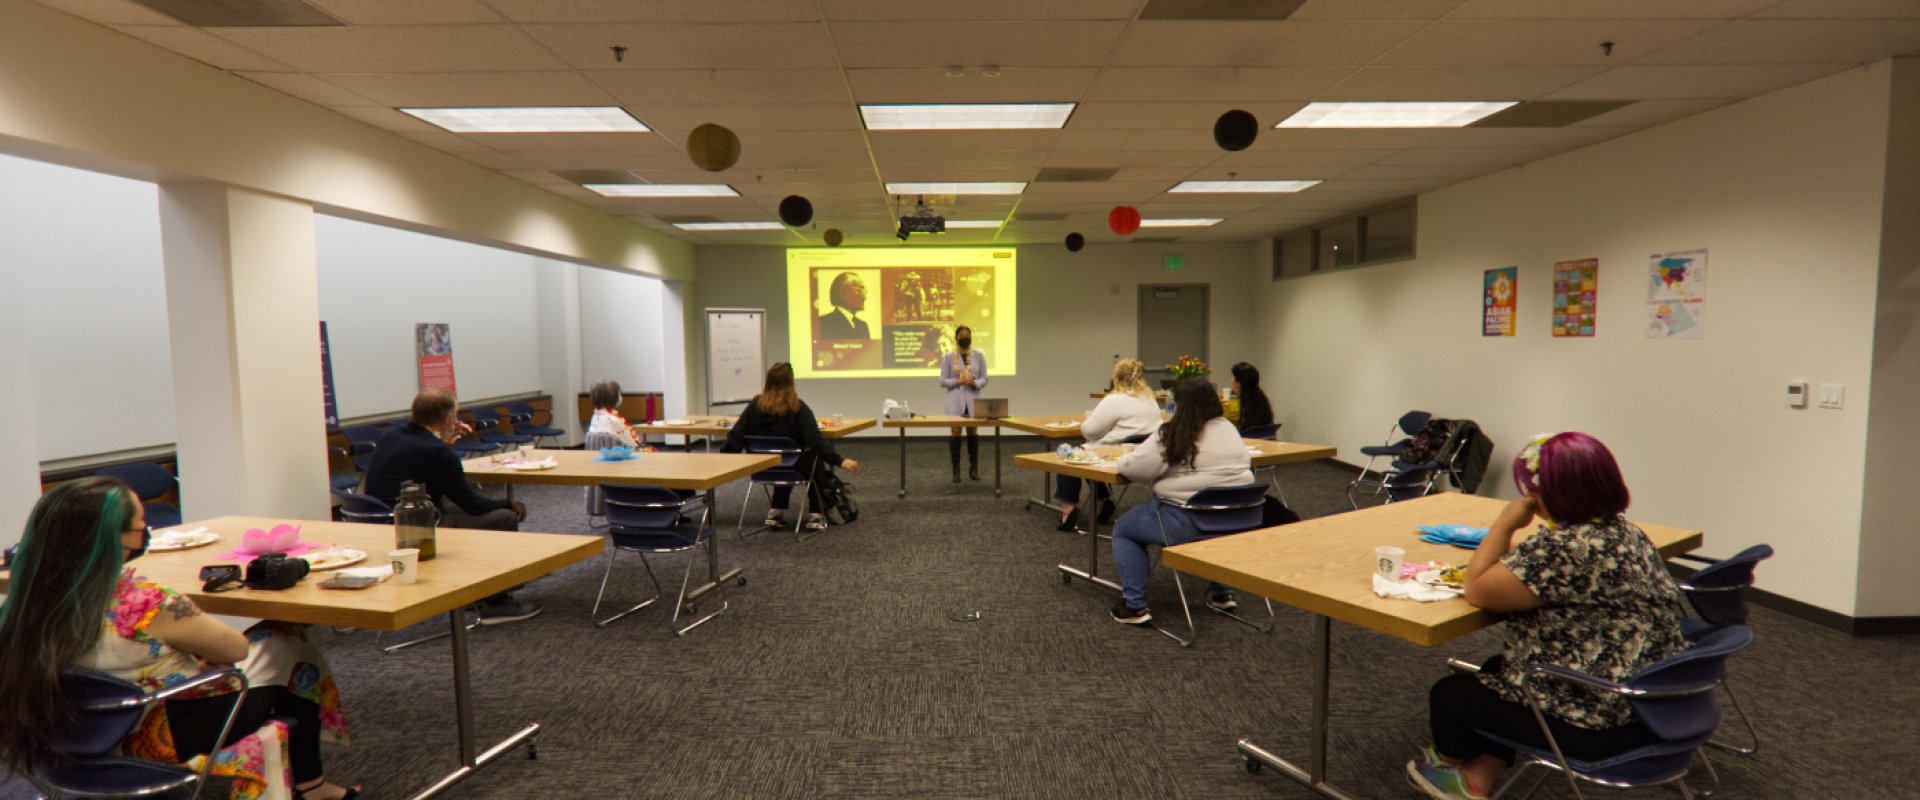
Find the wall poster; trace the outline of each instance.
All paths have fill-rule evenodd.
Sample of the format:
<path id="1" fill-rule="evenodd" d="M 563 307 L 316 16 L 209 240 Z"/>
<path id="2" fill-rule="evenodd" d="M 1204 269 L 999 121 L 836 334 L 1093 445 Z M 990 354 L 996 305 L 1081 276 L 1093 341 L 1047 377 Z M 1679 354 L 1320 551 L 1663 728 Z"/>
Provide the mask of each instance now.
<path id="1" fill-rule="evenodd" d="M 1515 315 L 1517 287 L 1517 267 L 1506 267 L 1485 271 L 1483 283 L 1483 336 L 1505 336 L 1510 337 L 1515 335 Z"/>
<path id="2" fill-rule="evenodd" d="M 1699 249 L 1651 255 L 1649 259 L 1647 337 L 1659 339 L 1704 339 L 1708 250 Z"/>
<path id="3" fill-rule="evenodd" d="M 416 327 L 416 348 L 420 389 L 443 388 L 457 395 L 451 346 L 449 325 L 444 323 L 418 323 Z"/>
<path id="4" fill-rule="evenodd" d="M 320 333 L 323 388 L 323 400 L 326 429 L 332 431 L 338 427 L 339 421 L 336 396 L 331 366 L 330 345 L 326 321 L 320 321 Z"/>
<path id="5" fill-rule="evenodd" d="M 1595 336 L 1598 258 L 1557 262 L 1554 267 L 1552 332 L 1555 337 L 1591 337 Z"/>

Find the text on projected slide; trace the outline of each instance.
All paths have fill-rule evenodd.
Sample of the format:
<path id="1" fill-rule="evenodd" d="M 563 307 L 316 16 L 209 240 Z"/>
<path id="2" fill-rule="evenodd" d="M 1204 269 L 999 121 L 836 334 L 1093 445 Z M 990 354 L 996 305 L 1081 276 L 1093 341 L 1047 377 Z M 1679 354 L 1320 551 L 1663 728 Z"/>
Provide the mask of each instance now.
<path id="1" fill-rule="evenodd" d="M 801 248 L 788 250 L 788 294 L 790 358 L 798 378 L 937 376 L 941 359 L 954 348 L 954 329 L 969 326 L 974 347 L 992 359 L 995 375 L 1013 375 L 1017 369 L 1015 319 L 1015 254 L 1013 248 L 876 248 L 840 249 Z"/>

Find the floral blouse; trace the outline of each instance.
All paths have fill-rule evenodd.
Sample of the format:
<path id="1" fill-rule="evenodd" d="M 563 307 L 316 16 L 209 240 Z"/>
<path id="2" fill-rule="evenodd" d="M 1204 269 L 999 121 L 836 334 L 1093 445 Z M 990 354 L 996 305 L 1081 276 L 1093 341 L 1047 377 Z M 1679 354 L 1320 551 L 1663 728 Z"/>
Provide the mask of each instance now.
<path id="1" fill-rule="evenodd" d="M 1556 529 L 1542 527 L 1502 559 L 1515 576 L 1544 602 L 1540 606 L 1508 617 L 1508 639 L 1501 671 L 1481 674 L 1481 681 L 1511 702 L 1526 703 L 1522 684 L 1532 663 L 1552 663 L 1611 680 L 1621 681 L 1642 667 L 1686 649 L 1679 624 L 1681 592 L 1648 537 L 1622 517 Z M 1631 711 L 1625 700 L 1561 681 L 1536 680 L 1534 685 L 1548 713 L 1583 728 L 1604 729 L 1629 723 Z"/>

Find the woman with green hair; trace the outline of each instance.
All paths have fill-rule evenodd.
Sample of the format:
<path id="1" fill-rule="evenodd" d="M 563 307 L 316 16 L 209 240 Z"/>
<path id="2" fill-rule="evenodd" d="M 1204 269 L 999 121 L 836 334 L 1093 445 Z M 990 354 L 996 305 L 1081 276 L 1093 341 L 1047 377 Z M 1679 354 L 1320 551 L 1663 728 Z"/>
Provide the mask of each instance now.
<path id="1" fill-rule="evenodd" d="M 57 761 L 52 735 L 70 722 L 60 674 L 75 667 L 101 671 L 154 692 L 220 665 L 272 661 L 285 638 L 258 625 L 259 635 L 245 635 L 207 615 L 179 591 L 141 579 L 127 562 L 143 554 L 151 534 L 135 492 L 115 478 L 89 477 L 55 485 L 32 508 L 11 574 L 9 594 L 0 608 L 0 695 L 0 763 L 17 774 L 32 774 Z M 318 800 L 353 798 L 358 791 L 326 782 L 318 748 L 323 728 L 343 727 L 332 682 L 320 665 L 303 662 L 303 681 L 327 692 L 326 704 L 294 692 L 289 685 L 256 685 L 241 696 L 230 691 L 169 700 L 153 710 L 123 746 L 129 755 L 185 761 L 244 739 L 277 716 L 295 719 L 286 742 L 296 797 Z M 219 772 L 239 775 L 234 792 L 246 797 L 275 778 L 257 747 L 254 753 L 214 759 Z M 216 746 L 220 731 L 236 701 L 242 705 L 228 740 Z"/>

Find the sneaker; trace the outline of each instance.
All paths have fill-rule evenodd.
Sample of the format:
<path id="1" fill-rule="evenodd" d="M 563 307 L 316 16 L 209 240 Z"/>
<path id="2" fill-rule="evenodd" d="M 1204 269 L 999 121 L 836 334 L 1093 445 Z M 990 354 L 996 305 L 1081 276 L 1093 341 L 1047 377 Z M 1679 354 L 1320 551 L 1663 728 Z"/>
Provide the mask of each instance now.
<path id="1" fill-rule="evenodd" d="M 482 603 L 478 604 L 479 614 L 479 623 L 483 625 L 495 625 L 521 621 L 539 615 L 543 610 L 539 605 L 516 599 L 510 599 L 497 603 Z"/>
<path id="2" fill-rule="evenodd" d="M 1238 608 L 1237 600 L 1232 594 L 1208 598 L 1207 605 L 1214 610 L 1225 612 L 1234 610 Z"/>
<path id="3" fill-rule="evenodd" d="M 763 522 L 763 526 L 769 528 L 783 528 L 785 525 L 783 514 L 777 511 L 770 511 Z"/>
<path id="4" fill-rule="evenodd" d="M 1444 765 L 1424 764 L 1410 760 L 1406 765 L 1406 771 L 1410 784 L 1435 800 L 1487 800 L 1486 796 L 1474 793 L 1469 789 L 1465 776 L 1456 768 Z"/>
<path id="5" fill-rule="evenodd" d="M 1152 617 L 1148 609 L 1144 607 L 1138 608 L 1132 608 L 1123 600 L 1114 607 L 1110 613 L 1113 620 L 1123 624 L 1142 625 L 1151 621 Z"/>
<path id="6" fill-rule="evenodd" d="M 828 529 L 828 522 L 823 514 L 815 513 L 810 513 L 807 518 L 804 524 L 805 529 L 815 531 L 822 531 Z"/>

